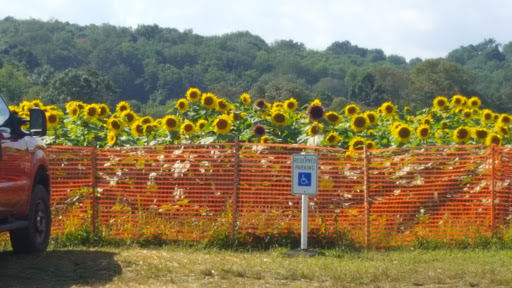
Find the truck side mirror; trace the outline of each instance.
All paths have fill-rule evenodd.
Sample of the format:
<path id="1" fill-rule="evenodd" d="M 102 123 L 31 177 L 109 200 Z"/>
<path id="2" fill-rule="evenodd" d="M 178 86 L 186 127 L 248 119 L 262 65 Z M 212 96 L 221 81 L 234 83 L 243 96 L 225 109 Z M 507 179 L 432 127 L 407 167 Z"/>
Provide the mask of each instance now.
<path id="1" fill-rule="evenodd" d="M 33 136 L 45 136 L 47 133 L 47 121 L 46 116 L 44 111 L 39 108 L 35 107 L 30 109 L 30 134 Z"/>

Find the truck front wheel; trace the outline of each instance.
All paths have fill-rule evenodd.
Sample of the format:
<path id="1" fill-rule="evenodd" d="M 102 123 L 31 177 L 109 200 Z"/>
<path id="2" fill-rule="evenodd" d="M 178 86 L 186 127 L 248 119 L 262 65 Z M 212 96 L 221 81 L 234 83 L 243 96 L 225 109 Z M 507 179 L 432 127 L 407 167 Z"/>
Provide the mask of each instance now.
<path id="1" fill-rule="evenodd" d="M 15 253 L 33 253 L 44 252 L 47 248 L 49 242 L 51 225 L 51 218 L 48 193 L 43 185 L 36 185 L 31 196 L 32 196 L 28 218 L 28 225 L 26 228 L 10 231 L 10 238 L 12 247 Z"/>

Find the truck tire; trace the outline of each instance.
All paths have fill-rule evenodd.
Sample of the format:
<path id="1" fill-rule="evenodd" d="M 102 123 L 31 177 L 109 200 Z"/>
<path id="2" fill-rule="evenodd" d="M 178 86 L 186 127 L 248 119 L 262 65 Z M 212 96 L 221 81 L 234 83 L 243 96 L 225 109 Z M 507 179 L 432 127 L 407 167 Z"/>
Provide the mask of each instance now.
<path id="1" fill-rule="evenodd" d="M 51 225 L 51 215 L 49 201 L 49 196 L 44 186 L 40 185 L 35 185 L 31 196 L 32 196 L 28 218 L 28 225 L 26 228 L 10 231 L 10 235 L 11 245 L 15 253 L 24 253 L 24 254 L 44 252 L 47 248 L 49 242 Z"/>

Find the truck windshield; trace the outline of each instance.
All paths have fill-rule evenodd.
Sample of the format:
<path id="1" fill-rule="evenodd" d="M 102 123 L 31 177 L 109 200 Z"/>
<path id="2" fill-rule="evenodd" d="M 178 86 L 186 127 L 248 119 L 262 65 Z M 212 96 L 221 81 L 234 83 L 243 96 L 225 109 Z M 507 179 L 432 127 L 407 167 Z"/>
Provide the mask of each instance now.
<path id="1" fill-rule="evenodd" d="M 0 96 L 0 126 L 7 124 L 5 123 L 9 117 L 10 113 L 9 109 L 7 105 L 4 101 L 1 95 Z"/>

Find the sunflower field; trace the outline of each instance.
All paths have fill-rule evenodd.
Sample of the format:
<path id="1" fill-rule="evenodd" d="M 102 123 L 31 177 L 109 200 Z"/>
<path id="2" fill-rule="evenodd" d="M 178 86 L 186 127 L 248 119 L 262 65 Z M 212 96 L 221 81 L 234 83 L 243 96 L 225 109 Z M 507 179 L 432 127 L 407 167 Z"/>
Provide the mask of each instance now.
<path id="1" fill-rule="evenodd" d="M 281 102 L 268 103 L 263 99 L 254 100 L 245 92 L 234 102 L 191 87 L 183 97 L 171 103 L 167 115 L 159 119 L 137 114 L 127 102 L 119 102 L 112 111 L 107 104 L 70 101 L 62 108 L 43 104 L 39 100 L 23 102 L 10 109 L 24 118 L 34 105 L 45 110 L 49 129 L 45 140 L 51 149 L 52 181 L 56 187 L 52 194 L 55 233 L 65 235 L 79 229 L 89 229 L 106 237 L 131 239 L 157 236 L 173 240 L 223 239 L 227 235 L 245 243 L 268 243 L 267 239 L 297 241 L 300 215 L 299 198 L 290 194 L 291 168 L 290 153 L 308 149 L 319 154 L 322 162 L 319 177 L 319 194 L 310 200 L 312 236 L 325 241 L 353 241 L 359 245 L 385 247 L 423 240 L 450 239 L 454 241 L 477 235 L 492 235 L 496 232 L 512 236 L 510 221 L 510 138 L 511 115 L 482 109 L 480 98 L 455 95 L 450 98 L 438 95 L 430 108 L 414 112 L 406 107 L 400 109 L 390 101 L 372 111 L 351 103 L 339 111 L 327 111 L 318 98 L 310 103 L 299 103 L 293 97 Z"/>
<path id="2" fill-rule="evenodd" d="M 481 109 L 480 98 L 455 95 L 449 99 L 443 96 L 436 97 L 431 108 L 415 112 L 406 107 L 400 109 L 391 102 L 385 102 L 378 109 L 364 111 L 356 104 L 349 105 L 340 111 L 326 111 L 320 100 L 316 99 L 310 103 L 298 103 L 293 97 L 282 102 L 267 103 L 264 99 L 253 100 L 246 92 L 233 102 L 209 92 L 203 93 L 197 88 L 190 88 L 184 97 L 173 102 L 165 117 L 158 119 L 138 114 L 130 109 L 129 103 L 124 101 L 118 103 L 113 112 L 106 104 L 69 101 L 62 109 L 54 105 L 45 105 L 38 100 L 21 102 L 18 106 L 10 106 L 11 110 L 21 116 L 27 117 L 29 109 L 36 106 L 46 111 L 49 131 L 45 141 L 50 145 L 92 146 L 100 147 L 161 145 L 179 143 L 227 143 L 231 142 L 301 144 L 345 148 L 349 152 L 363 149 L 363 144 L 369 150 L 378 148 L 473 144 L 506 145 L 511 143 L 510 130 L 512 116 L 508 114 L 499 114 L 487 109 Z"/>

